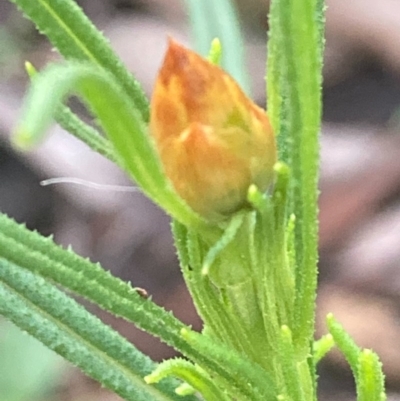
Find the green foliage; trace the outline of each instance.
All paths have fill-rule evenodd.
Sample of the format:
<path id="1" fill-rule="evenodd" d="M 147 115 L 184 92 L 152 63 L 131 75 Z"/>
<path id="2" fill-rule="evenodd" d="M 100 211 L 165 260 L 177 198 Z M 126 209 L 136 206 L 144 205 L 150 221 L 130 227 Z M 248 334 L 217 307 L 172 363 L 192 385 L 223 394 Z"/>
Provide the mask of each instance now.
<path id="1" fill-rule="evenodd" d="M 108 41 L 95 27 L 73 0 L 9 0 L 18 6 L 24 14 L 32 20 L 40 32 L 46 35 L 60 54 L 68 60 L 85 61 L 109 71 L 124 89 L 126 94 L 135 104 L 144 121 L 148 121 L 149 113 L 148 102 L 140 85 L 132 76 L 121 61 L 112 50 Z"/>
<path id="2" fill-rule="evenodd" d="M 293 330 L 295 341 L 301 343 L 304 354 L 308 352 L 309 342 L 314 329 L 314 305 L 316 284 L 317 240 L 317 209 L 318 151 L 318 139 L 321 115 L 321 79 L 322 57 L 320 23 L 316 17 L 322 15 L 323 3 L 311 0 L 299 1 L 281 0 L 273 2 L 270 17 L 271 26 L 268 56 L 272 69 L 268 74 L 268 101 L 272 105 L 271 119 L 277 132 L 281 160 L 288 164 L 292 175 L 287 213 L 296 215 L 295 234 L 296 280 L 296 297 L 295 320 Z"/>
<path id="3" fill-rule="evenodd" d="M 358 347 L 348 333 L 344 329 L 335 319 L 331 313 L 327 317 L 327 323 L 329 331 L 336 345 L 343 354 L 349 364 L 354 376 L 356 384 L 357 396 L 357 401 L 382 401 L 386 400 L 384 384 L 384 375 L 382 371 L 382 366 L 377 355 L 370 350 L 363 350 Z"/>
<path id="4" fill-rule="evenodd" d="M 141 328 L 161 338 L 166 342 L 186 354 L 184 343 L 180 336 L 180 331 L 186 326 L 149 300 L 144 298 L 133 288 L 128 284 L 111 275 L 99 266 L 79 256 L 71 250 L 66 250 L 58 246 L 49 238 L 42 237 L 38 233 L 32 232 L 2 214 L 0 218 L 0 255 L 14 264 L 27 269 L 36 275 L 42 276 L 48 281 L 61 286 L 67 290 L 81 296 L 118 316 L 134 322 Z M 165 325 L 169 329 L 165 331 Z"/>
<path id="5" fill-rule="evenodd" d="M 206 400 L 215 401 L 228 401 L 229 399 L 226 395 L 223 390 L 219 388 L 205 371 L 186 360 L 179 358 L 168 360 L 159 365 L 156 370 L 146 377 L 145 379 L 147 383 L 156 383 L 168 376 L 174 376 L 180 378 L 190 385 L 193 391 L 197 390 L 201 394 L 203 395 Z"/>
<path id="6" fill-rule="evenodd" d="M 75 136 L 95 151 L 112 161 L 117 163 L 117 158 L 110 142 L 107 138 L 103 136 L 95 129 L 85 123 L 74 114 L 66 105 L 59 104 L 54 113 L 54 118 L 59 125 L 67 131 Z M 26 70 L 30 78 L 32 78 L 38 73 L 34 67 L 30 62 L 26 62 L 25 65 Z M 38 138 L 30 138 L 36 140 Z M 39 139 L 41 133 L 39 133 Z"/>
<path id="7" fill-rule="evenodd" d="M 335 344 L 333 338 L 331 334 L 327 334 L 323 336 L 318 340 L 314 342 L 313 351 L 313 355 L 314 363 L 316 364 L 332 349 Z"/>
<path id="8" fill-rule="evenodd" d="M 19 327 L 34 336 L 47 346 L 78 366 L 90 376 L 98 380 L 124 398 L 129 401 L 172 400 L 179 398 L 173 393 L 173 387 L 169 386 L 170 392 L 164 384 L 161 390 L 146 385 L 142 378 L 154 368 L 153 362 L 138 351 L 129 343 L 74 301 L 38 276 L 3 259 L 0 259 L 0 312 L 6 316 Z"/>
<path id="9" fill-rule="evenodd" d="M 343 352 L 355 375 L 359 400 L 384 400 L 384 380 L 379 359 L 370 351 L 361 351 L 332 317 L 328 317 L 329 335 L 313 343 L 317 270 L 317 223 L 318 137 L 321 114 L 321 81 L 324 3 L 319 0 L 272 0 L 268 52 L 268 94 L 269 114 L 278 142 L 279 163 L 275 166 L 276 179 L 273 189 L 264 194 L 251 184 L 247 195 L 248 206 L 218 224 L 209 222 L 191 210 L 175 192 L 165 175 L 147 131 L 149 115 L 148 104 L 138 83 L 128 72 L 111 50 L 106 39 L 91 24 L 72 0 L 12 0 L 40 29 L 67 60 L 64 64 L 51 65 L 38 75 L 29 63 L 26 68 L 33 79 L 13 142 L 20 147 L 28 148 L 40 140 L 53 118 L 92 148 L 115 162 L 129 174 L 149 197 L 171 215 L 173 233 L 183 274 L 204 325 L 202 333 L 196 333 L 150 300 L 144 298 L 133 288 L 89 261 L 16 223 L 0 214 L 0 313 L 127 400 L 197 400 L 196 391 L 207 401 L 266 401 L 279 399 L 293 401 L 316 400 L 316 364 L 334 344 Z M 209 58 L 215 64 L 221 63 L 248 91 L 239 26 L 233 6 L 229 0 L 187 1 L 198 48 L 205 55 L 214 36 Z M 157 337 L 177 350 L 187 359 L 174 359 L 157 365 L 74 301 L 64 290 L 81 296 Z M 93 113 L 106 137 L 85 124 L 62 103 L 71 94 L 77 94 Z M 181 379 L 181 385 L 169 376 Z"/>

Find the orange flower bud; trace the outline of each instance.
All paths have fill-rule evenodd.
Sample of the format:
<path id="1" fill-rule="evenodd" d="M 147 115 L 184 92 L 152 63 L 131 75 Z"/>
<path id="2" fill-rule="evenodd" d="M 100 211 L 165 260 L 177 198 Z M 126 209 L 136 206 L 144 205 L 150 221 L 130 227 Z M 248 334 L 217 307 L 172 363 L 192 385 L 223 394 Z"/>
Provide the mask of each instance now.
<path id="1" fill-rule="evenodd" d="M 167 52 L 156 82 L 151 104 L 150 131 L 155 140 L 165 172 L 178 193 L 194 210 L 209 220 L 217 220 L 238 210 L 246 205 L 247 191 L 250 185 L 254 184 L 262 191 L 266 190 L 273 180 L 273 166 L 276 161 L 276 149 L 275 140 L 270 123 L 264 111 L 252 102 L 243 92 L 235 81 L 219 67 L 210 63 L 199 55 L 170 40 Z"/>

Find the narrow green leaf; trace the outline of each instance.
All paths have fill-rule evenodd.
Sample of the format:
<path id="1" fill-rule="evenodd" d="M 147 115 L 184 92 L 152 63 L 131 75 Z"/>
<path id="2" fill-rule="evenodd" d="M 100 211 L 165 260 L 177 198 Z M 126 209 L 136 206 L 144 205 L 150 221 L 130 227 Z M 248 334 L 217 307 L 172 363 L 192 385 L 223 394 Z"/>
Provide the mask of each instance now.
<path id="1" fill-rule="evenodd" d="M 327 314 L 327 323 L 328 329 L 333 338 L 335 343 L 340 350 L 343 354 L 350 366 L 352 370 L 354 376 L 357 382 L 358 374 L 358 360 L 361 350 L 350 336 L 340 324 L 340 323 L 336 321 L 332 314 Z"/>
<path id="2" fill-rule="evenodd" d="M 54 117 L 57 123 L 63 128 L 89 146 L 93 150 L 114 162 L 117 162 L 117 158 L 109 140 L 100 134 L 97 130 L 85 123 L 77 116 L 73 113 L 69 107 L 61 105 L 56 109 Z M 25 62 L 25 68 L 30 78 L 32 79 L 37 75 L 37 71 L 33 65 L 29 62 Z"/>
<path id="3" fill-rule="evenodd" d="M 331 349 L 332 349 L 335 344 L 335 342 L 332 335 L 331 334 L 327 334 L 323 336 L 318 340 L 313 343 L 313 356 L 315 366 Z"/>
<path id="4" fill-rule="evenodd" d="M 240 400 L 247 398 L 253 401 L 260 400 L 266 401 L 271 400 L 275 400 L 276 394 L 275 386 L 267 372 L 258 365 L 250 362 L 232 349 L 225 346 L 222 343 L 218 344 L 211 338 L 183 328 L 181 332 L 182 337 L 190 344 L 203 353 L 211 355 L 218 367 L 214 370 L 220 372 L 220 376 L 224 378 L 231 376 L 231 382 L 224 382 L 228 388 L 235 387 L 241 394 L 242 399 L 238 396 Z"/>
<path id="5" fill-rule="evenodd" d="M 189 14 L 195 43 L 195 49 L 204 56 L 207 56 L 210 44 L 215 37 L 219 38 L 223 49 L 222 62 L 222 67 L 234 77 L 239 83 L 245 92 L 250 93 L 250 84 L 245 65 L 244 43 L 241 32 L 236 10 L 232 0 L 204 0 L 200 1 L 196 0 L 185 0 Z"/>
<path id="6" fill-rule="evenodd" d="M 282 371 L 285 382 L 286 391 L 289 399 L 299 401 L 305 401 L 304 394 L 302 388 L 302 382 L 297 366 L 297 361 L 293 343 L 292 339 L 292 335 L 290 329 L 286 326 L 281 326 L 280 351 L 280 355 L 282 367 Z"/>
<path id="7" fill-rule="evenodd" d="M 135 107 L 145 122 L 149 120 L 149 110 L 148 101 L 139 83 L 133 77 L 111 48 L 108 41 L 86 16 L 74 0 L 9 0 L 18 6 L 34 23 L 40 31 L 48 37 L 51 42 L 67 60 L 88 61 L 109 71 L 122 86 L 134 103 Z"/>
<path id="8" fill-rule="evenodd" d="M 272 0 L 270 4 L 269 19 L 268 41 L 267 44 L 267 81 L 266 79 L 267 107 L 268 115 L 270 119 L 275 135 L 278 136 L 279 144 L 278 148 L 279 154 L 279 160 L 287 160 L 287 158 L 282 158 L 282 146 L 281 141 L 282 135 L 281 130 L 283 118 L 281 111 L 282 98 L 283 96 L 281 84 L 282 74 L 281 70 L 280 49 L 280 41 L 281 37 L 280 28 L 280 18 L 277 0 Z"/>
<path id="9" fill-rule="evenodd" d="M 151 387 L 144 382 L 143 377 L 154 369 L 155 365 L 149 358 L 142 354 L 120 335 L 105 325 L 97 318 L 90 314 L 80 305 L 43 279 L 22 268 L 8 262 L 0 257 L 0 312 L 12 321 L 19 327 L 34 336 L 48 347 L 79 367 L 86 373 L 129 401 L 166 401 L 179 400 L 174 391 L 176 383 L 170 381 L 161 386 Z"/>
<path id="10" fill-rule="evenodd" d="M 179 261 L 182 269 L 188 269 L 190 264 L 190 259 L 188 251 L 187 242 L 187 238 L 188 232 L 187 228 L 176 220 L 173 220 L 171 225 L 174 242 L 177 250 L 178 256 Z"/>
<path id="11" fill-rule="evenodd" d="M 357 401 L 382 401 L 385 399 L 384 376 L 382 370 L 382 365 L 377 355 L 370 350 L 366 349 L 359 354 L 358 363 L 358 370 L 357 397 Z"/>
<path id="12" fill-rule="evenodd" d="M 149 299 L 145 299 L 133 288 L 128 284 L 114 277 L 99 266 L 92 263 L 71 251 L 67 251 L 56 245 L 49 239 L 28 230 L 0 213 L 0 256 L 32 272 L 48 279 L 68 290 L 83 297 L 118 316 L 123 317 L 145 331 L 156 336 L 201 366 L 207 366 L 209 372 L 222 377 L 228 383 L 232 381 L 232 376 L 225 369 L 221 369 L 213 354 L 199 351 L 185 340 L 181 334 L 182 330 L 190 331 L 188 327 L 178 320 L 174 316 L 155 304 Z"/>
<path id="13" fill-rule="evenodd" d="M 73 113 L 69 107 L 61 105 L 55 110 L 54 118 L 61 127 L 83 142 L 96 152 L 102 155 L 111 161 L 117 163 L 119 162 L 118 158 L 110 141 L 99 133 L 97 130 L 85 123 L 77 116 Z"/>
<path id="14" fill-rule="evenodd" d="M 156 370 L 144 378 L 147 383 L 157 383 L 166 377 L 173 376 L 183 380 L 200 393 L 206 401 L 228 401 L 231 399 L 221 390 L 204 370 L 186 360 L 179 358 L 175 358 L 163 362 L 157 366 Z"/>
<path id="15" fill-rule="evenodd" d="M 140 296 L 137 291 L 128 284 L 106 272 L 98 264 L 94 264 L 71 251 L 66 250 L 57 245 L 50 239 L 28 230 L 3 214 L 0 214 L 0 256 L 12 262 L 46 278 L 83 297 L 118 316 L 122 317 L 134 323 L 140 328 L 160 338 L 165 342 L 187 355 L 190 351 L 190 347 L 181 339 L 180 330 L 186 326 L 153 302 Z"/>
<path id="16" fill-rule="evenodd" d="M 63 99 L 72 91 L 78 92 L 93 111 L 98 118 L 104 130 L 112 142 L 125 169 L 137 182 L 146 194 L 184 224 L 197 227 L 207 224 L 187 206 L 184 202 L 175 192 L 163 173 L 158 157 L 148 136 L 147 131 L 140 117 L 132 107 L 132 104 L 113 77 L 104 71 L 91 65 L 78 63 L 70 63 L 66 65 L 52 65 L 35 78 L 26 99 L 20 124 L 17 130 L 16 143 L 22 147 L 27 147 L 41 136 L 50 123 Z"/>
<path id="17" fill-rule="evenodd" d="M 315 17 L 323 15 L 321 2 L 314 0 L 295 1 L 291 0 L 276 0 L 272 3 L 270 20 L 275 29 L 270 50 L 274 53 L 269 56 L 272 63 L 272 70 L 269 75 L 272 81 L 272 88 L 268 93 L 273 108 L 273 124 L 277 125 L 284 119 L 285 125 L 279 127 L 286 148 L 283 154 L 287 159 L 282 160 L 288 164 L 292 174 L 290 199 L 291 203 L 288 214 L 294 213 L 297 221 L 295 228 L 296 266 L 296 285 L 297 291 L 295 307 L 295 324 L 293 328 L 294 343 L 305 357 L 309 352 L 309 347 L 314 329 L 315 300 L 317 279 L 317 188 L 319 161 L 318 156 L 319 145 L 318 140 L 321 116 L 321 77 L 322 61 L 321 54 L 320 21 Z"/>
<path id="18" fill-rule="evenodd" d="M 317 380 L 318 376 L 317 374 L 315 365 L 313 363 L 313 359 L 310 355 L 307 359 L 302 361 L 298 363 L 298 369 L 303 392 L 304 392 L 304 399 L 308 401 L 308 400 L 313 401 L 317 401 Z"/>

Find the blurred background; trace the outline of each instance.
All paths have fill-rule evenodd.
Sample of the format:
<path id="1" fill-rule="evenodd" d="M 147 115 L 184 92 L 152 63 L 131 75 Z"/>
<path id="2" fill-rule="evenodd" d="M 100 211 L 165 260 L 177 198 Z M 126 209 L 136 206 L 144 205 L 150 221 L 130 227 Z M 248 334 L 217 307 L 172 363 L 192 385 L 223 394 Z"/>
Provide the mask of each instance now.
<path id="1" fill-rule="evenodd" d="M 324 317 L 332 311 L 360 345 L 376 350 L 384 363 L 390 401 L 400 400 L 400 5 L 397 0 L 327 0 L 327 35 L 324 76 L 324 109 L 321 140 L 322 160 L 320 210 L 320 281 L 317 315 L 317 337 L 325 332 Z M 49 44 L 7 0 L 0 0 L 0 210 L 46 235 L 54 232 L 57 243 L 72 246 L 76 252 L 97 261 L 120 277 L 146 289 L 156 302 L 173 311 L 177 317 L 197 328 L 201 327 L 181 277 L 172 243 L 168 218 L 141 194 L 95 190 L 73 185 L 39 186 L 41 180 L 54 177 L 74 177 L 99 183 L 131 185 L 126 176 L 108 161 L 97 155 L 56 126 L 52 127 L 50 136 L 40 147 L 27 154 L 18 153 L 9 147 L 9 135 L 16 121 L 27 81 L 22 62 L 29 60 L 39 68 L 59 58 Z M 78 3 L 110 40 L 115 49 L 150 94 L 155 76 L 165 50 L 167 34 L 190 45 L 190 27 L 182 0 L 82 0 Z M 115 401 L 120 400 L 5 321 L 0 319 L 0 401 Z M 265 105 L 265 51 L 268 2 L 264 0 L 236 0 L 246 44 L 246 60 L 251 79 L 253 96 L 260 105 Z M 339 354 L 331 352 L 320 367 L 320 401 L 355 400 L 351 373 Z M 171 350 L 128 324 L 88 305 L 90 309 L 157 361 L 174 354 Z M 76 110 L 81 110 L 80 104 L 73 104 Z"/>

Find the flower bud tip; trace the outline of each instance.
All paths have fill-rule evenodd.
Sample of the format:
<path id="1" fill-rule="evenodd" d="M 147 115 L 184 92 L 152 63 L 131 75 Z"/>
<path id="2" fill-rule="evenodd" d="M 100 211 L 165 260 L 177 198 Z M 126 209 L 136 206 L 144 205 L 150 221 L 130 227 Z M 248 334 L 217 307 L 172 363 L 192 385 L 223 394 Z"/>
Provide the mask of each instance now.
<path id="1" fill-rule="evenodd" d="M 219 67 L 170 39 L 167 52 L 156 82 L 151 102 L 150 132 L 154 139 L 166 174 L 177 192 L 193 210 L 209 220 L 220 220 L 228 216 L 246 206 L 249 186 L 253 184 L 264 192 L 272 182 L 274 175 L 273 167 L 276 161 L 276 151 L 275 138 L 265 111 L 261 109 L 248 98 L 233 79 Z"/>

